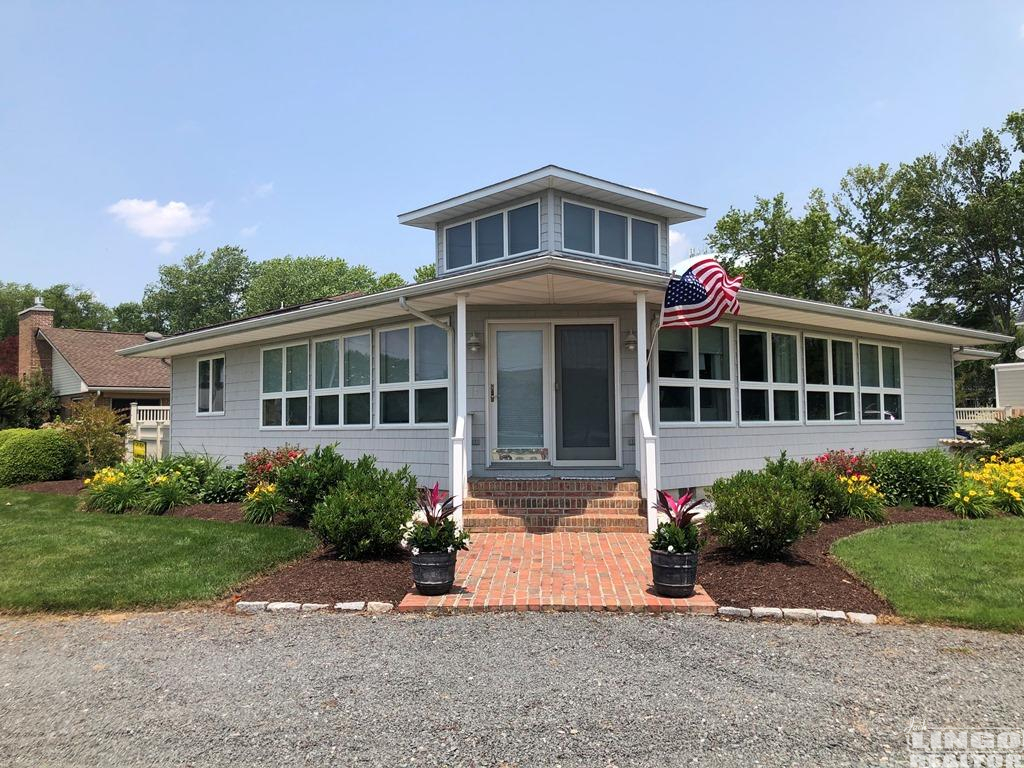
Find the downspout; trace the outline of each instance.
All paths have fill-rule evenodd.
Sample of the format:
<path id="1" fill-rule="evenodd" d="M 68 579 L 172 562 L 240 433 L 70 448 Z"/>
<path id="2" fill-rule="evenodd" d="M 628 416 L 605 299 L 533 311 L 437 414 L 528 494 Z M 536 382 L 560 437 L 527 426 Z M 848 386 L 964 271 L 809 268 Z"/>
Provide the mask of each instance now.
<path id="1" fill-rule="evenodd" d="M 426 322 L 446 331 L 450 334 L 452 330 L 449 320 L 439 320 L 430 316 L 423 312 L 414 308 L 409 305 L 405 296 L 400 296 L 398 300 L 399 306 L 408 313 Z"/>

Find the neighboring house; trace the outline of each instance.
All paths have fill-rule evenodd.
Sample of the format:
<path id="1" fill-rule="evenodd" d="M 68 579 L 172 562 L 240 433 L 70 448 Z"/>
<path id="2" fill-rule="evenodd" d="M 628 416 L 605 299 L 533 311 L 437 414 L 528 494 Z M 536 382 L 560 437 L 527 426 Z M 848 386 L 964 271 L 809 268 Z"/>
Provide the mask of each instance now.
<path id="1" fill-rule="evenodd" d="M 930 448 L 954 433 L 953 361 L 971 356 L 969 346 L 1007 342 L 1006 336 L 747 290 L 741 291 L 742 313 L 707 329 L 656 329 L 669 270 L 669 227 L 705 216 L 699 206 L 548 165 L 535 171 L 400 215 L 399 222 L 434 232 L 437 279 L 372 295 L 325 301 L 140 344 L 123 351 L 130 359 L 171 358 L 171 442 L 175 450 L 210 452 L 236 464 L 247 450 L 290 443 L 308 447 L 336 442 L 348 457 L 371 452 L 388 468 L 408 464 L 423 483 L 437 482 L 474 502 L 482 489 L 531 498 L 492 500 L 494 508 L 544 506 L 542 488 L 565 493 L 556 506 L 563 512 L 574 496 L 612 487 L 601 482 L 579 483 L 579 478 L 637 478 L 647 501 L 656 488 L 700 487 L 785 450 L 796 459 L 832 449 Z M 565 478 L 558 486 L 539 483 L 550 478 Z"/>
<path id="2" fill-rule="evenodd" d="M 57 328 L 53 326 L 54 310 L 44 307 L 38 299 L 35 305 L 19 313 L 18 360 L 18 377 L 23 378 L 40 369 L 49 381 L 58 396 L 65 414 L 71 402 L 95 398 L 98 403 L 119 411 L 128 411 L 132 402 L 140 405 L 165 406 L 169 404 L 170 384 L 170 366 L 165 360 L 149 358 L 127 358 L 118 354 L 118 349 L 147 343 L 144 334 L 107 332 L 103 331 Z"/>

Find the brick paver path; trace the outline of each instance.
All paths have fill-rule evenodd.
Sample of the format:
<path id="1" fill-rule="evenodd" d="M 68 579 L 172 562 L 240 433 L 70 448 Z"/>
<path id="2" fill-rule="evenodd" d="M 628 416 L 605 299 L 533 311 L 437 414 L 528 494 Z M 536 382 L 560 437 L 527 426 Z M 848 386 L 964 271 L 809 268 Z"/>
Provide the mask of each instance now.
<path id="1" fill-rule="evenodd" d="M 713 613 L 718 605 L 699 587 L 691 598 L 662 598 L 653 594 L 647 534 L 631 533 L 480 533 L 473 535 L 470 550 L 459 553 L 455 586 L 448 595 L 429 597 L 413 592 L 407 595 L 398 606 L 399 611 L 434 611 L 443 612 L 505 610 L 572 610 Z"/>

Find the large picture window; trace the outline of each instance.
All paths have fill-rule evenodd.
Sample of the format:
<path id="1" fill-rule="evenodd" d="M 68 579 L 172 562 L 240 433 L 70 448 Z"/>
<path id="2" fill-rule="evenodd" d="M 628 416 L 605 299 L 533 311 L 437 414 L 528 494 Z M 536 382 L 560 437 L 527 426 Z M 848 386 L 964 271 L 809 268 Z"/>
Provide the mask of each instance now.
<path id="1" fill-rule="evenodd" d="M 896 347 L 862 342 L 859 346 L 861 383 L 860 390 L 860 413 L 862 421 L 903 421 L 902 363 L 900 348 Z"/>
<path id="2" fill-rule="evenodd" d="M 532 202 L 476 218 L 445 228 L 445 268 L 450 271 L 493 260 L 532 253 L 539 250 L 539 224 L 540 202 Z"/>
<path id="3" fill-rule="evenodd" d="M 371 334 L 367 333 L 314 341 L 313 411 L 314 427 L 365 426 L 371 424 L 370 401 Z"/>
<path id="4" fill-rule="evenodd" d="M 309 412 L 309 347 L 307 342 L 262 349 L 261 357 L 261 427 L 266 428 L 308 428 Z"/>
<path id="5" fill-rule="evenodd" d="M 224 415 L 225 379 L 225 356 L 219 356 L 201 359 L 197 363 L 197 415 Z"/>
<path id="6" fill-rule="evenodd" d="M 378 331 L 378 421 L 379 425 L 444 424 L 448 422 L 449 363 L 448 332 L 434 325 L 425 324 Z"/>
<path id="7" fill-rule="evenodd" d="M 618 260 L 654 265 L 659 263 L 660 226 L 657 222 L 575 202 L 562 201 L 563 245 L 566 250 Z"/>
<path id="8" fill-rule="evenodd" d="M 658 341 L 659 420 L 666 423 L 732 423 L 730 332 L 727 326 L 712 326 L 698 329 L 668 328 L 660 330 Z"/>
<path id="9" fill-rule="evenodd" d="M 797 336 L 791 333 L 774 332 L 741 328 L 738 332 L 738 343 L 740 390 L 740 419 L 742 423 L 794 422 L 800 420 Z"/>

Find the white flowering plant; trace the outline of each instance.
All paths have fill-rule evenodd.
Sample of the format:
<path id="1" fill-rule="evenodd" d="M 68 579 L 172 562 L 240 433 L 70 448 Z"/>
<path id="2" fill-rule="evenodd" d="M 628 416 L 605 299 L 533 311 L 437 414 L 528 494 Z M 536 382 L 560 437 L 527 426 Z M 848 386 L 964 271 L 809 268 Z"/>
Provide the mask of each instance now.
<path id="1" fill-rule="evenodd" d="M 467 549 L 469 544 L 469 533 L 457 528 L 453 516 L 457 508 L 454 498 L 441 492 L 437 483 L 433 488 L 419 487 L 417 496 L 418 513 L 415 519 L 406 523 L 403 533 L 403 545 L 414 555 L 421 553 L 454 552 Z"/>
<path id="2" fill-rule="evenodd" d="M 650 540 L 650 549 L 672 553 L 695 553 L 703 543 L 694 519 L 699 513 L 694 511 L 705 499 L 694 500 L 692 491 L 688 491 L 675 498 L 667 491 L 657 490 L 658 501 L 653 507 L 660 513 L 669 518 L 658 525 Z"/>

